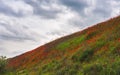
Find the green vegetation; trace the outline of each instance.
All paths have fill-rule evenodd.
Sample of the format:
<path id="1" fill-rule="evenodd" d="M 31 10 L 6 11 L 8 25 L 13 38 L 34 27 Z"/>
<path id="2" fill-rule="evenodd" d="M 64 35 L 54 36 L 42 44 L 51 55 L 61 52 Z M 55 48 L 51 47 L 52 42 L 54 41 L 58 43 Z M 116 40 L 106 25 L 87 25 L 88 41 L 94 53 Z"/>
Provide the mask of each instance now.
<path id="1" fill-rule="evenodd" d="M 79 52 L 77 52 L 72 56 L 72 60 L 76 62 L 76 61 L 79 62 L 89 61 L 89 60 L 92 56 L 94 52 L 94 50 L 92 49 L 87 48 L 86 50 L 82 51 L 84 49 L 79 50 Z"/>
<path id="2" fill-rule="evenodd" d="M 0 56 L 0 74 L 2 74 L 6 72 L 7 71 L 6 68 L 7 62 L 6 57 L 2 56 Z"/>
<path id="3" fill-rule="evenodd" d="M 110 63 L 105 64 L 103 63 L 98 63 L 88 64 L 88 65 L 84 67 L 83 71 L 84 75 L 120 75 L 120 60 L 119 60 L 115 62 L 114 62 L 110 64 Z"/>
<path id="4" fill-rule="evenodd" d="M 68 39 L 68 40 L 61 43 L 56 46 L 55 49 L 57 50 L 66 51 L 64 50 L 69 49 L 73 48 L 71 49 L 76 48 L 74 47 L 80 44 L 85 40 L 85 36 L 84 35 L 80 35 L 82 36 L 71 38 L 73 39 Z"/>
<path id="5" fill-rule="evenodd" d="M 96 33 L 95 31 L 90 33 L 86 36 L 86 40 L 88 40 L 92 38 L 97 35 L 97 31 Z"/>

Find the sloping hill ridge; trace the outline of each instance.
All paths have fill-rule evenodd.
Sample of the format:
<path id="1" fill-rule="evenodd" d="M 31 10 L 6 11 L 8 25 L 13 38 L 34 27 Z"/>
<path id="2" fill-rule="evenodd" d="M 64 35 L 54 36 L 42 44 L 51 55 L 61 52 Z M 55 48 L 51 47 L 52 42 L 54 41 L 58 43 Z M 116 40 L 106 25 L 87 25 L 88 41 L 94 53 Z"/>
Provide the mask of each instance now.
<path id="1" fill-rule="evenodd" d="M 10 74 L 17 75 L 41 75 L 120 75 L 120 16 L 116 16 L 118 17 L 112 18 L 106 21 L 93 26 L 88 28 L 84 30 L 58 39 L 39 47 L 31 51 L 27 52 L 23 54 L 10 59 L 9 58 L 9 62 L 8 67 L 9 67 L 11 71 Z"/>

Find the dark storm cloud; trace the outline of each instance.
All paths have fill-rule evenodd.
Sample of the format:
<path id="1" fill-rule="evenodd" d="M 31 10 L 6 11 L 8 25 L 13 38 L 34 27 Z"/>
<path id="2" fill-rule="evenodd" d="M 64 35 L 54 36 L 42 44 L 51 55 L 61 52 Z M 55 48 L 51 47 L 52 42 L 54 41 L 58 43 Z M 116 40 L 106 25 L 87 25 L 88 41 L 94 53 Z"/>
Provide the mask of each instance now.
<path id="1" fill-rule="evenodd" d="M 57 14 L 61 12 L 61 10 L 55 9 L 51 7 L 51 3 L 52 4 L 56 3 L 55 4 L 57 3 L 55 1 L 57 0 L 39 0 L 35 1 L 29 0 L 24 0 L 25 2 L 33 7 L 33 11 L 34 15 L 36 15 L 40 16 L 44 18 L 53 19 L 57 17 Z M 46 9 L 42 8 L 42 4 L 43 5 L 50 7 L 50 9 Z"/>

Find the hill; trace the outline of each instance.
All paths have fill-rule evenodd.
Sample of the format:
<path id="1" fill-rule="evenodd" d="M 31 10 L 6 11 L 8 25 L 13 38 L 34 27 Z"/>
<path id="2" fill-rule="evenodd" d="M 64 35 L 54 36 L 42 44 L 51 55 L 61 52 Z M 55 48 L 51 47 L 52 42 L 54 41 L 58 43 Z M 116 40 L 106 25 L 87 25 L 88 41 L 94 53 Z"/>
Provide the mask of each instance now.
<path id="1" fill-rule="evenodd" d="M 8 68 L 12 71 L 6 74 L 9 75 L 9 74 L 14 75 L 120 75 L 120 16 L 117 17 L 113 18 L 101 23 L 99 23 L 82 31 L 77 32 L 73 34 L 63 37 L 46 44 L 39 47 L 31 51 L 25 53 L 21 55 L 9 59 Z"/>

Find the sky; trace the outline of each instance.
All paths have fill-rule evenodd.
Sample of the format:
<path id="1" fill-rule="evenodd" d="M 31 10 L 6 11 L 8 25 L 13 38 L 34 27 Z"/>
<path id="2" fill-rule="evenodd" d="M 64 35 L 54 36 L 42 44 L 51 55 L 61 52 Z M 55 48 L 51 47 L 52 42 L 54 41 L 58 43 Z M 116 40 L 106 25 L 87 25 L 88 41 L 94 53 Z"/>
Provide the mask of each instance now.
<path id="1" fill-rule="evenodd" d="M 120 0 L 0 0 L 0 56 L 3 55 L 3 56 L 12 57 L 16 56 L 28 51 L 35 49 L 35 48 L 40 46 L 51 41 L 66 35 L 73 33 L 77 31 L 80 31 L 88 27 L 98 23 L 109 19 L 119 15 L 120 13 Z"/>

